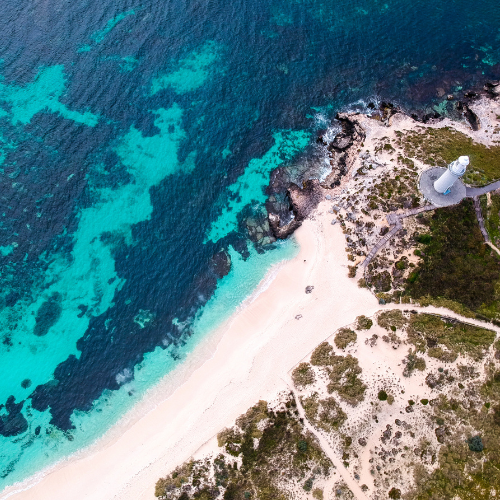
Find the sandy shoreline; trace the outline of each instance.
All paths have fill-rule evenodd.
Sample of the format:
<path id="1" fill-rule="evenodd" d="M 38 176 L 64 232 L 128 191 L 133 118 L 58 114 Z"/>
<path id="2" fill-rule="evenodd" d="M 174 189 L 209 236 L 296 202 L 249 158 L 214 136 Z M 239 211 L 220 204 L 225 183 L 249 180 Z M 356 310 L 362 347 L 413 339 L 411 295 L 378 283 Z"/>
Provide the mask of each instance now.
<path id="1" fill-rule="evenodd" d="M 374 296 L 366 289 L 358 288 L 356 279 L 347 278 L 348 260 L 344 249 L 345 239 L 339 224 L 331 225 L 332 215 L 327 212 L 331 202 L 322 202 L 313 219 L 306 220 L 295 234 L 300 248 L 295 258 L 270 270 L 255 292 L 231 318 L 192 352 L 192 359 L 168 376 L 114 428 L 92 447 L 49 470 L 41 479 L 31 479 L 8 488 L 2 492 L 0 498 L 49 500 L 86 499 L 154 500 L 154 482 L 175 467 L 191 457 L 223 428 L 232 424 L 236 418 L 260 399 L 271 399 L 281 390 L 287 390 L 288 371 L 338 328 L 350 323 L 360 314 L 371 315 L 381 308 Z M 311 294 L 305 294 L 305 286 L 315 286 Z"/>
<path id="2" fill-rule="evenodd" d="M 130 418 L 131 422 L 123 434 L 112 431 L 83 457 L 62 462 L 30 488 L 29 481 L 4 489 L 0 498 L 45 499 L 81 498 L 90 499 L 153 499 L 155 481 L 173 467 L 192 456 L 199 447 L 232 421 L 256 401 L 270 396 L 287 386 L 283 379 L 290 368 L 318 343 L 343 324 L 352 322 L 358 314 L 371 314 L 380 307 L 368 290 L 358 288 L 355 280 L 347 278 L 347 258 L 344 250 L 345 240 L 339 225 L 332 226 L 326 202 L 319 207 L 315 220 L 307 220 L 296 233 L 300 249 L 296 258 L 269 272 L 277 274 L 269 285 L 269 273 L 263 281 L 263 291 L 237 313 L 207 341 L 211 346 L 201 346 L 209 356 L 198 368 L 190 366 L 191 374 L 182 382 L 182 375 L 175 373 L 168 382 L 171 388 L 176 386 L 174 377 L 180 386 L 171 393 L 156 393 L 151 399 L 162 398 L 161 402 L 148 400 L 138 406 L 144 410 L 142 418 Z M 312 294 L 304 294 L 307 285 L 315 286 Z"/>
<path id="3" fill-rule="evenodd" d="M 0 499 L 107 499 L 153 500 L 155 481 L 195 454 L 204 443 L 209 443 L 221 429 L 232 424 L 236 418 L 259 400 L 272 398 L 281 390 L 287 390 L 288 372 L 313 349 L 340 327 L 351 323 L 361 314 L 371 316 L 382 307 L 368 289 L 357 287 L 357 278 L 347 278 L 349 260 L 345 251 L 346 240 L 340 224 L 331 225 L 333 217 L 329 212 L 332 202 L 324 201 L 317 210 L 295 233 L 300 249 L 296 257 L 271 269 L 254 292 L 222 326 L 202 340 L 185 361 L 154 388 L 101 439 L 90 447 L 30 479 L 12 486 L 0 493 Z M 305 294 L 305 286 L 314 286 L 312 293 Z M 352 177 L 351 171 L 343 185 Z M 385 127 L 379 133 L 388 133 Z"/>

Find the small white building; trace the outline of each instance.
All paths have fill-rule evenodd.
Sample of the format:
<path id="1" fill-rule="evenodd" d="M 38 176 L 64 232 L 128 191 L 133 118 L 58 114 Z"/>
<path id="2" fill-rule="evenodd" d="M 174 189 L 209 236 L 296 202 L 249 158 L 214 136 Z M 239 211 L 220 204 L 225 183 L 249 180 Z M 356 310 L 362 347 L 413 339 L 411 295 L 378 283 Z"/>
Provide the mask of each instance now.
<path id="1" fill-rule="evenodd" d="M 457 179 L 463 176 L 469 163 L 469 156 L 461 156 L 456 160 L 449 164 L 446 170 L 434 183 L 434 188 L 437 192 L 441 194 L 446 195 L 450 192 L 451 188 Z"/>

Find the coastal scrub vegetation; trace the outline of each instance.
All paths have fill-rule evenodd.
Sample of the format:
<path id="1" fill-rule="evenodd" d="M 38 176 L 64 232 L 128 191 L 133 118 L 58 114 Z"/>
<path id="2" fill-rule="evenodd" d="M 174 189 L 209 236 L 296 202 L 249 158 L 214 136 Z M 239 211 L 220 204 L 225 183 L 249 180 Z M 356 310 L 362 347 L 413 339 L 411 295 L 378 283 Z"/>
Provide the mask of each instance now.
<path id="1" fill-rule="evenodd" d="M 423 314 L 412 315 L 407 331 L 408 339 L 416 348 L 420 352 L 425 352 L 428 348 L 428 355 L 449 362 L 456 360 L 458 353 L 468 355 L 478 360 L 482 358 L 485 352 L 494 341 L 496 336 L 494 331 L 461 322 L 451 319 L 423 313 Z"/>
<path id="2" fill-rule="evenodd" d="M 420 262 L 407 281 L 404 293 L 421 302 L 427 297 L 433 299 L 443 299 L 462 304 L 466 308 L 493 320 L 500 312 L 500 261 L 498 256 L 489 246 L 485 245 L 475 214 L 471 200 L 465 200 L 459 205 L 434 211 L 434 215 L 428 219 L 430 239 L 424 244 Z"/>
<path id="3" fill-rule="evenodd" d="M 467 171 L 463 178 L 465 183 L 473 185 L 481 186 L 500 179 L 500 146 L 489 147 L 474 141 L 466 135 L 449 126 L 441 128 L 427 128 L 423 131 L 419 130 L 409 131 L 400 138 L 398 145 L 402 147 L 406 156 L 418 159 L 427 164 L 427 165 L 445 167 L 460 156 L 468 155 L 471 161 Z"/>
<path id="4" fill-rule="evenodd" d="M 412 161 L 400 156 L 398 159 L 398 166 L 395 170 L 396 175 L 393 176 L 388 173 L 383 173 L 375 178 L 375 182 L 370 188 L 370 192 L 367 200 L 369 210 L 375 210 L 379 209 L 385 212 L 389 212 L 393 209 L 413 208 L 418 206 L 420 202 L 420 198 L 417 185 L 418 175 Z"/>
<path id="5" fill-rule="evenodd" d="M 314 372 L 310 364 L 302 362 L 292 371 L 292 378 L 294 385 L 300 389 L 312 384 L 315 382 L 315 377 Z"/>
<path id="6" fill-rule="evenodd" d="M 350 344 L 356 342 L 357 338 L 356 332 L 348 328 L 339 329 L 334 338 L 334 342 L 336 346 L 340 349 L 344 349 Z"/>
<path id="7" fill-rule="evenodd" d="M 356 328 L 359 330 L 368 330 L 372 327 L 373 323 L 373 321 L 369 318 L 363 315 L 356 317 Z"/>
<path id="8" fill-rule="evenodd" d="M 381 312 L 377 317 L 377 321 L 378 325 L 387 330 L 395 331 L 402 328 L 406 325 L 408 321 L 400 310 L 395 309 Z"/>
<path id="9" fill-rule="evenodd" d="M 290 396 L 282 408 L 275 411 L 269 409 L 266 401 L 261 401 L 236 420 L 236 425 L 230 429 L 226 429 L 217 437 L 222 450 L 216 458 L 186 462 L 167 476 L 158 480 L 156 484 L 155 496 L 163 500 L 189 500 L 193 499 L 208 500 L 214 499 L 233 500 L 255 499 L 264 500 L 284 500 L 290 498 L 290 492 L 297 484 L 303 485 L 304 489 L 312 488 L 318 478 L 323 478 L 330 473 L 331 463 L 321 449 L 314 436 L 304 428 L 298 417 L 295 400 Z"/>
<path id="10" fill-rule="evenodd" d="M 309 397 L 301 399 L 301 403 L 304 409 L 307 419 L 316 427 L 318 427 L 326 431 L 331 431 L 336 430 L 347 420 L 347 416 L 340 406 L 338 402 L 332 397 L 321 400 L 316 392 Z"/>
<path id="11" fill-rule="evenodd" d="M 409 349 L 408 353 L 406 357 L 403 361 L 405 367 L 403 371 L 403 376 L 409 377 L 413 374 L 414 370 L 425 371 L 426 367 L 425 359 L 417 355 L 415 350 Z"/>
<path id="12" fill-rule="evenodd" d="M 362 371 L 357 359 L 351 355 L 343 356 L 333 354 L 333 347 L 327 342 L 323 342 L 314 350 L 311 356 L 311 364 L 323 367 L 328 375 L 329 381 L 327 388 L 328 393 L 336 392 L 343 399 L 351 405 L 356 405 L 363 400 L 366 386 L 359 377 Z"/>
<path id="13" fill-rule="evenodd" d="M 439 452 L 438 465 L 434 470 L 428 471 L 421 467 L 415 469 L 415 488 L 404 496 L 410 500 L 434 500 L 446 498 L 459 498 L 463 500 L 488 500 L 495 497 L 500 489 L 500 406 L 500 372 L 493 369 L 485 383 L 475 388 L 475 404 L 459 404 L 443 395 L 429 404 L 434 404 L 434 417 L 437 424 L 436 435 L 441 437 L 442 445 Z M 464 429 L 459 422 L 467 422 L 464 437 Z"/>

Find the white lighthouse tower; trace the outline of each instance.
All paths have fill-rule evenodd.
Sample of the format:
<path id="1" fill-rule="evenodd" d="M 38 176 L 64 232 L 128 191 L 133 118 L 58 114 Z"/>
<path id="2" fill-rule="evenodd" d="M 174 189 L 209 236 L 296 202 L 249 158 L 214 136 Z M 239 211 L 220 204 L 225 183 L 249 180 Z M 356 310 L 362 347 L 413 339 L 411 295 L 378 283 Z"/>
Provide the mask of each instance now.
<path id="1" fill-rule="evenodd" d="M 463 176 L 469 163 L 469 156 L 461 156 L 456 160 L 449 164 L 446 170 L 434 183 L 434 188 L 437 192 L 441 194 L 446 195 L 450 192 L 451 188 L 457 179 Z"/>

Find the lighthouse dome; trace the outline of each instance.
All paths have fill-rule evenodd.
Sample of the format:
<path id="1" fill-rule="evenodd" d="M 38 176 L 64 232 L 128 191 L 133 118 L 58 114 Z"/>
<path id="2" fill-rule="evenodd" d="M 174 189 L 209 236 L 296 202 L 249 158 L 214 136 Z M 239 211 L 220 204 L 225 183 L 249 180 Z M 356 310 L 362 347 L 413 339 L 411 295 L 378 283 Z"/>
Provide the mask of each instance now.
<path id="1" fill-rule="evenodd" d="M 449 166 L 449 170 L 454 174 L 457 176 L 461 176 L 464 174 L 469 163 L 469 157 L 467 156 L 460 156 L 456 161 L 452 162 Z"/>

